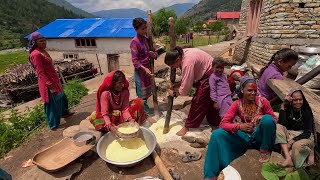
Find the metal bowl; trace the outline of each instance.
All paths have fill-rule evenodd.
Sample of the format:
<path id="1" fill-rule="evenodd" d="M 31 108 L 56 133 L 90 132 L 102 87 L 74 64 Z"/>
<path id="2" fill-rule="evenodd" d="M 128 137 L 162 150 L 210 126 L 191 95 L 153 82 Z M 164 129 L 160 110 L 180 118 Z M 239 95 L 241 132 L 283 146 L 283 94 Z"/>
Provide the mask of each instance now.
<path id="1" fill-rule="evenodd" d="M 137 159 L 133 161 L 123 162 L 118 162 L 112 161 L 106 158 L 106 154 L 105 156 L 107 146 L 114 140 L 118 138 L 113 135 L 113 134 L 109 132 L 106 134 L 101 138 L 100 139 L 97 145 L 97 152 L 100 157 L 101 158 L 105 161 L 111 164 L 115 165 L 119 167 L 130 167 L 138 164 L 143 160 L 149 156 L 154 150 L 156 146 L 156 138 L 153 132 L 150 130 L 144 127 L 140 127 L 138 138 L 140 138 L 144 140 L 149 151 L 146 155 L 141 158 Z"/>
<path id="2" fill-rule="evenodd" d="M 318 47 L 300 47 L 296 49 L 297 52 L 302 54 L 311 55 L 320 54 L 320 48 Z"/>
<path id="3" fill-rule="evenodd" d="M 140 127 L 138 123 L 134 122 L 135 123 L 127 122 L 125 123 L 123 123 L 117 126 L 117 132 L 116 132 L 119 137 L 122 138 L 133 138 L 138 137 L 140 130 L 139 132 Z M 136 129 L 136 131 L 132 133 L 127 134 L 123 133 L 122 134 L 119 130 L 118 132 L 119 128 L 123 127 L 127 127 L 130 126 Z"/>
<path id="4" fill-rule="evenodd" d="M 83 131 L 78 133 L 73 136 L 73 141 L 75 144 L 75 145 L 79 146 L 83 146 L 88 144 L 96 142 L 95 141 L 95 136 L 90 132 Z"/>

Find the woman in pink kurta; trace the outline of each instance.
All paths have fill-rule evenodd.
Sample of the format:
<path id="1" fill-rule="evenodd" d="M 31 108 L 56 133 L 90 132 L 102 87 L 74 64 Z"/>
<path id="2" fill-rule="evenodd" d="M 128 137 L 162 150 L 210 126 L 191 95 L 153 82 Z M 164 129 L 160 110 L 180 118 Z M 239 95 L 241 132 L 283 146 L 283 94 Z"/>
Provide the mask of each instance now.
<path id="1" fill-rule="evenodd" d="M 184 127 L 177 133 L 178 136 L 182 136 L 186 134 L 190 128 L 198 128 L 206 115 L 209 124 L 214 118 L 213 107 L 213 103 L 210 98 L 210 93 L 209 76 L 213 73 L 212 68 L 212 63 L 213 59 L 210 55 L 203 51 L 199 49 L 195 48 L 191 48 L 183 49 L 181 47 L 177 47 L 172 51 L 167 53 L 165 57 L 165 63 L 172 68 L 180 68 L 182 72 L 182 80 L 178 92 L 171 89 L 168 90 L 169 95 L 174 97 L 181 96 L 187 96 L 192 87 L 195 82 L 197 89 L 195 96 L 193 97 L 190 111 Z"/>
<path id="2" fill-rule="evenodd" d="M 31 64 L 37 73 L 39 89 L 42 101 L 45 103 L 45 110 L 49 126 L 52 130 L 58 127 L 60 123 L 60 117 L 70 115 L 68 108 L 68 103 L 67 98 L 64 93 L 58 76 L 55 70 L 52 59 L 46 50 L 45 51 L 46 45 L 46 40 L 39 32 L 35 32 L 30 35 L 29 50 L 30 55 L 29 59 Z"/>
<path id="3" fill-rule="evenodd" d="M 116 126 L 126 121 L 137 121 L 140 125 L 144 123 L 146 119 L 146 115 L 144 111 L 143 100 L 138 98 L 129 103 L 129 84 L 125 77 L 124 72 L 116 70 L 109 73 L 100 87 L 97 93 L 96 106 L 96 111 L 92 113 L 89 119 L 94 126 L 96 130 L 103 131 L 110 131 L 114 132 Z"/>
<path id="4" fill-rule="evenodd" d="M 259 162 L 265 162 L 269 160 L 270 152 L 275 143 L 276 125 L 278 120 L 275 115 L 267 99 L 257 96 L 257 85 L 254 79 L 250 77 L 241 77 L 240 82 L 241 92 L 238 94 L 239 100 L 233 102 L 227 111 L 220 124 L 220 129 L 213 131 L 208 146 L 204 167 L 204 180 L 217 180 L 218 174 L 235 159 L 241 156 L 249 149 L 256 149 L 260 150 L 260 155 Z M 236 116 L 240 117 L 240 121 L 236 122 L 234 120 Z"/>

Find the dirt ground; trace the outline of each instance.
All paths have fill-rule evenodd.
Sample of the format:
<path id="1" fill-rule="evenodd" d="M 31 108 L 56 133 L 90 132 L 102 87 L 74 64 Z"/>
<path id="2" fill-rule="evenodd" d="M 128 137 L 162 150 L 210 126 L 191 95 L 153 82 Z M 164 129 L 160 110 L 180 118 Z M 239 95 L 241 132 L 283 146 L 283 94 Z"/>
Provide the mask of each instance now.
<path id="1" fill-rule="evenodd" d="M 0 167 L 12 175 L 13 179 L 21 179 L 26 172 L 30 171 L 31 167 L 23 168 L 21 166 L 22 162 L 33 158 L 36 153 L 58 142 L 63 138 L 62 133 L 64 129 L 70 126 L 78 124 L 95 110 L 95 93 L 103 78 L 98 77 L 98 80 L 92 80 L 91 82 L 85 83 L 89 87 L 90 94 L 84 97 L 79 105 L 74 108 L 76 114 L 69 118 L 57 130 L 52 131 L 47 128 L 40 129 L 40 132 L 28 138 L 28 140 L 18 147 L 9 152 L 4 158 L 0 159 Z M 159 172 L 150 156 L 138 165 L 130 168 L 119 168 L 109 164 L 100 159 L 97 153 L 93 152 L 90 156 L 82 156 L 75 161 L 83 164 L 82 169 L 79 173 L 76 174 L 75 179 L 86 179 L 129 180 L 146 176 L 158 176 Z M 201 150 L 202 155 L 202 159 L 198 161 L 185 164 L 181 162 L 181 155 L 174 149 L 161 149 L 160 156 L 168 168 L 171 168 L 174 172 L 178 173 L 183 180 L 195 180 L 202 179 L 203 175 L 203 167 L 206 149 Z M 229 42 L 217 46 L 205 47 L 202 49 L 210 51 L 212 55 L 230 44 Z M 127 74 L 132 76 L 133 70 L 132 66 L 124 66 L 120 68 Z M 163 60 L 164 56 L 162 55 L 155 63 L 155 68 L 163 66 Z M 188 113 L 188 107 L 181 111 Z"/>
<path id="2" fill-rule="evenodd" d="M 77 111 L 75 115 L 71 117 L 55 131 L 52 131 L 47 128 L 43 128 L 38 134 L 31 137 L 24 143 L 22 145 L 8 153 L 4 158 L 0 160 L 0 167 L 2 168 L 12 175 L 13 179 L 19 179 L 30 170 L 30 167 L 24 168 L 21 167 L 21 163 L 26 160 L 32 159 L 35 154 L 59 141 L 63 138 L 62 133 L 65 128 L 70 126 L 79 124 L 81 120 L 85 119 L 95 109 L 95 101 L 90 101 L 95 98 L 95 94 L 91 94 L 84 97 L 79 105 L 73 109 Z M 141 177 L 148 176 L 158 176 L 159 172 L 154 163 L 151 156 L 146 159 L 138 165 L 130 168 L 119 168 L 112 165 L 108 164 L 99 158 L 98 154 L 94 152 L 89 156 L 82 156 L 75 161 L 83 164 L 82 169 L 79 173 L 76 174 L 75 179 L 91 179 L 130 180 Z M 169 168 L 178 173 L 181 177 L 181 179 L 190 180 L 201 179 L 202 175 L 204 158 L 199 161 L 186 164 L 181 162 L 181 157 L 175 149 L 161 149 L 160 156 L 168 168 Z M 201 155 L 205 156 L 205 151 L 203 150 Z"/>

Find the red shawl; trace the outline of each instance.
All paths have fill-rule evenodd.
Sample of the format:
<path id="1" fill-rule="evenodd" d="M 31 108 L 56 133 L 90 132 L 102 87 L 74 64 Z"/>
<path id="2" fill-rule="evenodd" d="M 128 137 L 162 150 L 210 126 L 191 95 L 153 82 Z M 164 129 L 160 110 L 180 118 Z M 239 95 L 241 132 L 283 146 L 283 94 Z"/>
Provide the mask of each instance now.
<path id="1" fill-rule="evenodd" d="M 128 90 L 129 86 L 129 83 L 125 76 L 125 75 L 122 71 L 116 70 L 111 72 L 105 77 L 105 78 L 103 82 L 100 86 L 97 93 L 96 104 L 96 113 L 100 113 L 101 111 L 101 106 L 100 102 L 101 94 L 105 91 L 110 91 L 113 87 L 113 78 L 114 74 L 118 71 L 122 73 L 125 79 L 124 86 L 123 90 Z"/>

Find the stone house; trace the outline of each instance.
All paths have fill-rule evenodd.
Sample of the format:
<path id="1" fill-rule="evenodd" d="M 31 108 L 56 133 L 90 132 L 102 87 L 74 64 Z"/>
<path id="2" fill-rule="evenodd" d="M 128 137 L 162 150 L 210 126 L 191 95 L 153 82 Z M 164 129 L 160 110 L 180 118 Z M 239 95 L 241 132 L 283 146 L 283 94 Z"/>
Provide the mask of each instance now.
<path id="1" fill-rule="evenodd" d="M 295 49 L 298 47 L 320 47 L 320 0 L 242 0 L 241 15 L 239 25 L 239 37 L 242 38 L 248 36 L 252 37 L 252 38 L 242 43 L 235 48 L 234 60 L 241 62 L 246 61 L 262 65 L 266 64 L 274 53 L 280 49 L 285 48 L 290 48 Z"/>
<path id="2" fill-rule="evenodd" d="M 131 39 L 135 36 L 136 32 L 132 26 L 132 18 L 86 18 L 84 19 L 58 19 L 41 28 L 37 31 L 44 35 L 47 40 L 47 50 L 52 58 L 55 60 L 84 58 L 98 67 L 100 63 L 103 74 L 107 72 L 110 65 L 109 63 L 119 58 L 119 54 L 124 53 L 130 53 L 130 45 Z M 131 62 L 127 62 L 129 58 L 120 59 L 120 65 L 130 65 Z M 29 35 L 24 38 L 27 38 L 31 35 Z"/>

